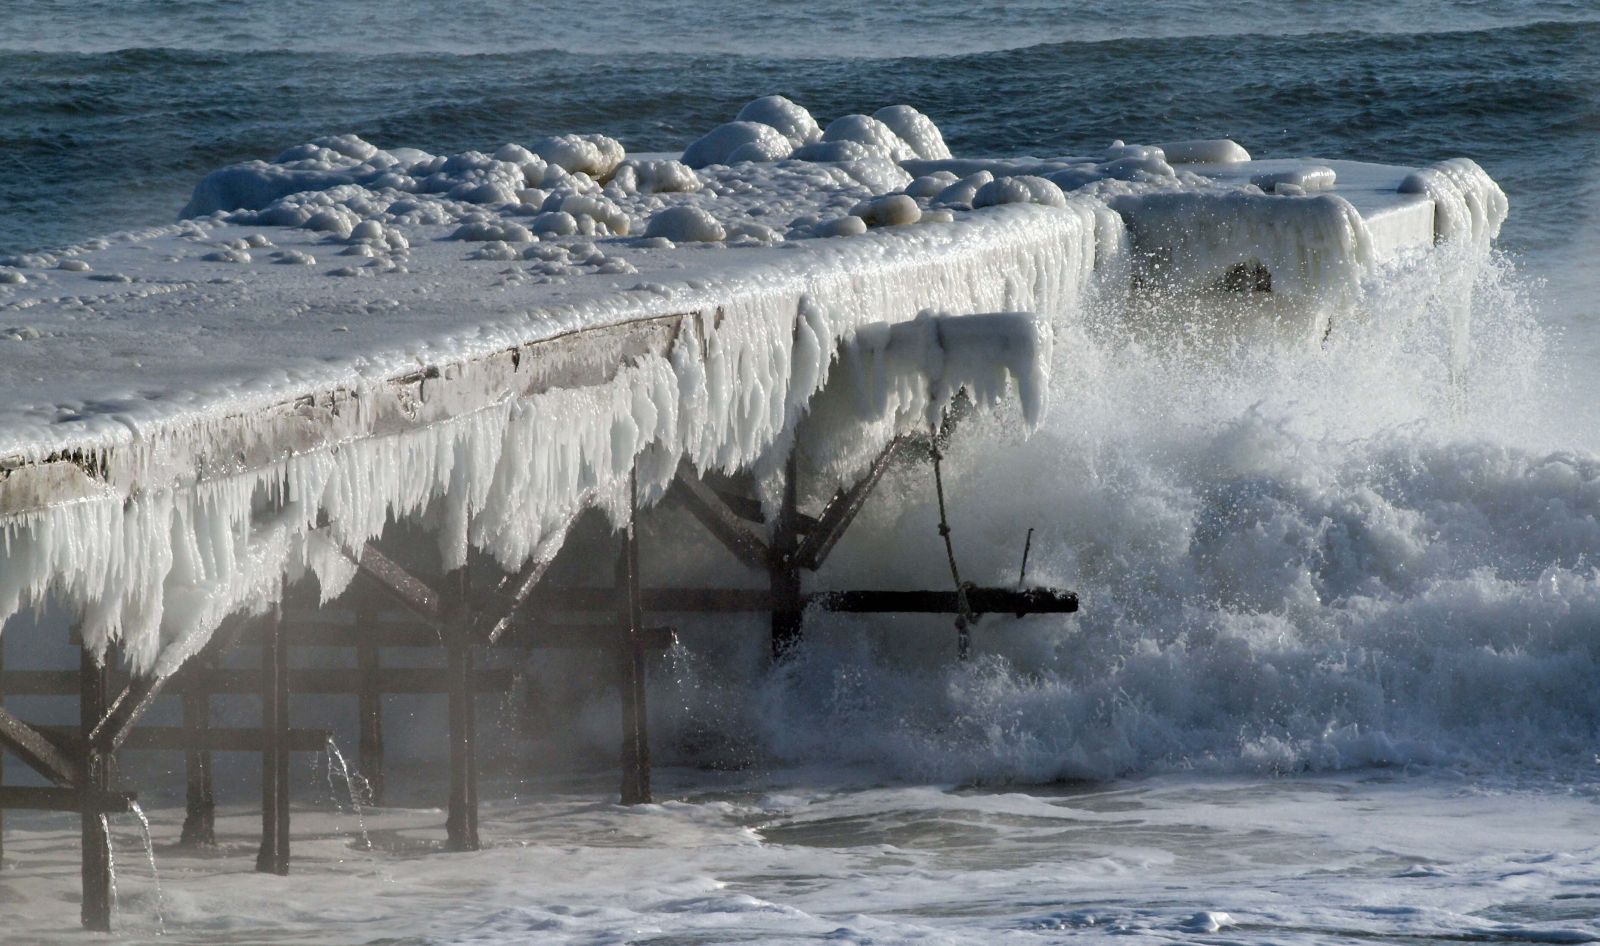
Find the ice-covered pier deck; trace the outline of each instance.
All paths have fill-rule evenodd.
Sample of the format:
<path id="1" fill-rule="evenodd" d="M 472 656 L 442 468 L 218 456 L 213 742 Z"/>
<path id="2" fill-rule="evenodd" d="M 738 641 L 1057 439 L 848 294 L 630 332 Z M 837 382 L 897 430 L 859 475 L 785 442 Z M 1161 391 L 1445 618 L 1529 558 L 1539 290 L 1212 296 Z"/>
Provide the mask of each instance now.
<path id="1" fill-rule="evenodd" d="M 212 750 L 264 752 L 262 870 L 288 870 L 287 757 L 322 737 L 287 727 L 290 691 L 347 693 L 361 701 L 363 769 L 382 775 L 382 693 L 437 692 L 450 695 L 450 845 L 476 847 L 473 694 L 510 685 L 505 671 L 475 663 L 495 651 L 591 645 L 620 653 L 627 800 L 649 797 L 643 653 L 671 639 L 655 615 L 718 611 L 769 612 L 776 654 L 798 635 L 805 610 L 1066 613 L 1077 599 L 1053 589 L 980 589 L 931 574 L 944 591 L 806 590 L 803 573 L 819 567 L 889 463 L 936 450 L 957 405 L 991 405 L 1015 394 L 1029 423 L 1044 410 L 1054 333 L 1102 292 L 1271 292 L 1311 342 L 1374 269 L 1444 241 L 1491 238 L 1505 210 L 1501 192 L 1468 160 L 1415 169 L 1321 160 L 1255 161 L 1228 140 L 1111 147 L 1093 157 L 954 159 L 928 118 L 904 105 L 819 126 L 792 102 L 768 97 L 692 144 L 681 156 L 630 157 L 604 136 L 564 136 L 445 158 L 333 137 L 207 177 L 180 224 L 9 260 L 0 269 L 0 617 L 49 600 L 71 611 L 84 658 L 74 671 L 8 668 L 0 691 L 79 694 L 81 725 L 69 731 L 31 725 L 0 709 L 0 742 L 58 788 L 0 788 L 0 807 L 57 806 L 84 813 L 85 923 L 110 923 L 101 811 L 128 804 L 111 786 L 106 762 L 119 748 L 186 750 L 193 838 L 205 841 Z M 635 515 L 671 492 L 738 561 L 769 576 L 763 590 L 642 586 Z M 555 588 L 542 580 L 581 511 L 600 507 L 624 534 L 598 585 Z M 359 672 L 334 678 L 288 669 L 289 646 L 355 647 Z M 259 693 L 262 726 L 238 733 L 209 729 L 211 694 Z M 386 668 L 382 648 L 443 647 L 450 659 L 441 673 Z M 185 727 L 134 729 L 162 694 L 183 698 Z M 242 641 L 262 651 L 256 670 L 219 670 L 219 653 Z M 316 600 L 285 612 L 290 587 L 309 576 Z"/>

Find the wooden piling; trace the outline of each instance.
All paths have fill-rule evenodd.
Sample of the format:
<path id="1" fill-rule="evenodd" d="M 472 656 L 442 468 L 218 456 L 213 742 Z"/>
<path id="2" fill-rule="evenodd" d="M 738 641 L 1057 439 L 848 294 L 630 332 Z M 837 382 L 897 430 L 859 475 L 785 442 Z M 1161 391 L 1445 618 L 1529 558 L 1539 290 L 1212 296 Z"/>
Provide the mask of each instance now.
<path id="1" fill-rule="evenodd" d="M 463 568 L 446 576 L 444 584 L 453 601 L 456 625 L 448 645 L 449 759 L 450 790 L 447 819 L 447 849 L 453 851 L 474 851 L 479 849 L 477 778 L 475 759 L 475 689 L 472 684 L 473 660 L 471 637 L 463 607 L 467 593 L 467 569 Z"/>
<path id="2" fill-rule="evenodd" d="M 630 518 L 623 532 L 623 543 L 617 566 L 617 580 L 625 605 L 618 658 L 620 662 L 619 684 L 623 724 L 621 803 L 627 805 L 650 803 L 652 798 L 646 693 L 642 611 L 640 589 L 636 472 L 630 475 Z"/>
<path id="3" fill-rule="evenodd" d="M 186 686 L 182 692 L 182 720 L 185 733 L 186 811 L 179 843 L 186 847 L 215 847 L 215 803 L 213 785 L 213 756 L 208 744 L 210 725 L 210 696 L 201 686 Z M 215 651 L 208 650 L 194 659 L 203 667 L 209 668 L 215 664 Z"/>
<path id="4" fill-rule="evenodd" d="M 91 796 L 109 790 L 109 754 L 98 748 L 88 737 L 106 713 L 108 700 L 108 660 L 99 661 L 88 646 L 80 650 L 79 682 L 80 688 L 80 731 L 82 751 L 79 790 L 83 800 L 80 808 L 82 853 L 81 868 L 82 895 L 81 920 L 84 929 L 97 932 L 109 932 L 111 928 L 112 900 L 112 868 L 109 834 L 103 812 L 91 803 Z"/>
<path id="5" fill-rule="evenodd" d="M 290 819 L 289 796 L 288 695 L 288 646 L 279 611 L 275 606 L 266 619 L 263 629 L 261 672 L 261 724 L 264 740 L 262 756 L 262 837 L 256 867 L 259 872 L 287 875 L 289 871 L 289 835 Z"/>
<path id="6" fill-rule="evenodd" d="M 797 501 L 797 464 L 792 451 L 787 462 L 781 505 L 774 526 L 769 565 L 770 588 L 772 599 L 771 622 L 771 647 L 774 660 L 782 660 L 800 639 L 803 619 L 800 571 L 797 557 L 800 541 Z"/>
<path id="7" fill-rule="evenodd" d="M 357 643 L 356 650 L 359 678 L 358 708 L 359 728 L 358 767 L 367 787 L 367 803 L 381 806 L 384 795 L 384 741 L 382 711 L 383 707 L 380 650 L 374 642 Z M 358 635 L 375 627 L 375 617 L 370 608 L 359 608 L 356 613 L 356 629 Z"/>

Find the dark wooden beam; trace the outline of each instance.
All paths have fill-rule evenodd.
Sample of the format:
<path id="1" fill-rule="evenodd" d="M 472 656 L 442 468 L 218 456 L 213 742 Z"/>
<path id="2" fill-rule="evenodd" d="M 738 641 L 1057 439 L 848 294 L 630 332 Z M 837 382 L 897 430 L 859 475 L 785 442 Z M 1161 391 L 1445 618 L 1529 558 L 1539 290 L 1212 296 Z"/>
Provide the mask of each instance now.
<path id="1" fill-rule="evenodd" d="M 851 613 L 959 613 L 958 594 L 954 591 L 855 590 L 822 592 L 810 597 L 815 603 L 826 610 Z M 1078 599 L 1075 593 L 1043 588 L 1022 590 L 974 587 L 967 590 L 968 605 L 974 614 L 1011 613 L 1018 615 L 1072 613 L 1078 611 Z"/>
<path id="2" fill-rule="evenodd" d="M 515 622 L 517 616 L 527 603 L 553 561 L 553 557 L 532 563 L 521 575 L 517 576 L 503 605 L 503 612 L 491 627 L 487 635 L 487 643 L 492 646 L 500 640 Z"/>
<path id="3" fill-rule="evenodd" d="M 381 805 L 385 789 L 382 673 L 380 649 L 376 644 L 363 642 L 356 647 L 358 682 L 358 765 L 367 786 L 369 804 Z M 356 611 L 356 630 L 358 634 L 374 624 L 375 616 L 369 608 Z"/>
<path id="4" fill-rule="evenodd" d="M 138 798 L 134 792 L 84 790 L 77 788 L 0 786 L 0 809 L 70 812 L 85 813 L 95 815 L 131 812 L 132 803 Z"/>
<path id="5" fill-rule="evenodd" d="M 674 484 L 674 494 L 709 532 L 743 563 L 755 569 L 766 569 L 770 555 L 765 536 L 747 520 L 728 507 L 719 495 L 688 467 L 684 466 L 680 469 Z"/>
<path id="6" fill-rule="evenodd" d="M 212 749 L 206 745 L 215 731 L 211 728 L 209 694 L 196 688 L 182 691 L 183 737 L 184 741 L 186 786 L 186 810 L 179 843 L 187 847 L 215 847 L 215 806 Z M 214 664 L 215 651 L 209 649 L 193 659 L 207 669 Z M 148 730 L 137 730 L 124 745 L 135 749 Z"/>
<path id="7" fill-rule="evenodd" d="M 449 755 L 450 790 L 447 814 L 447 849 L 453 851 L 475 851 L 479 849 L 476 755 L 475 692 L 472 684 L 473 666 L 473 643 L 467 627 L 459 627 L 448 647 L 447 656 Z M 445 607 L 464 601 L 468 592 L 468 571 L 463 567 L 446 576 L 444 584 L 452 600 Z M 449 608 L 456 613 L 461 613 L 461 608 Z"/>
<path id="8" fill-rule="evenodd" d="M 623 645 L 619 650 L 622 723 L 622 777 L 619 799 L 623 805 L 645 804 L 652 800 L 650 751 L 648 731 L 646 669 L 640 640 L 643 624 L 640 596 L 640 575 L 636 470 L 630 474 L 630 515 L 622 536 L 622 545 L 616 567 L 617 588 L 622 605 Z"/>
<path id="9" fill-rule="evenodd" d="M 83 927 L 91 931 L 110 932 L 113 903 L 113 877 L 108 826 L 103 813 L 93 809 L 92 803 L 106 794 L 109 790 L 111 753 L 100 747 L 92 737 L 93 728 L 104 719 L 107 711 L 109 654 L 104 662 L 98 659 L 87 646 L 80 649 L 80 743 L 83 749 L 79 790 L 83 795 L 79 809 L 81 813 L 81 873 L 82 893 L 80 915 Z"/>
<path id="10" fill-rule="evenodd" d="M 20 720 L 8 710 L 0 707 L 0 743 L 30 767 L 57 785 L 68 786 L 78 782 L 81 771 L 79 764 L 64 752 L 37 728 Z M 78 675 L 69 673 L 75 683 Z"/>
<path id="11" fill-rule="evenodd" d="M 797 503 L 798 467 L 794 454 L 791 450 L 786 466 L 784 485 L 780 508 L 776 519 L 769 557 L 769 586 L 773 602 L 771 612 L 771 653 L 774 660 L 781 660 L 800 642 L 804 613 L 798 555 L 800 541 Z"/>
<path id="12" fill-rule="evenodd" d="M 262 652 L 260 674 L 261 727 L 265 735 L 262 754 L 262 837 L 256 864 L 257 872 L 288 875 L 290 862 L 289 841 L 289 752 L 287 747 L 289 679 L 287 639 L 281 634 L 280 616 L 275 608 L 267 617 Z"/>
<path id="13" fill-rule="evenodd" d="M 438 591 L 391 559 L 369 541 L 364 547 L 357 563 L 361 572 L 375 580 L 395 601 L 427 622 L 437 624 L 446 616 Z"/>
<path id="14" fill-rule="evenodd" d="M 903 436 L 894 439 L 875 459 L 864 476 L 847 490 L 839 491 L 825 508 L 814 526 L 807 530 L 805 537 L 795 555 L 798 566 L 815 572 L 820 567 L 851 524 L 882 477 L 909 446 L 910 438 Z"/>

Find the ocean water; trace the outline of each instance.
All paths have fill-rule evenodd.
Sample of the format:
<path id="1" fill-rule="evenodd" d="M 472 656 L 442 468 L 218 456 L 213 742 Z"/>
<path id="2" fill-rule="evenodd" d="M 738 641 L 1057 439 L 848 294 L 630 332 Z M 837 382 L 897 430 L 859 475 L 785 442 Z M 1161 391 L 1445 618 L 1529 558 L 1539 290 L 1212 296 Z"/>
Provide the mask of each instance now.
<path id="1" fill-rule="evenodd" d="M 1312 943 L 1600 940 L 1600 197 L 1600 8 L 1591 2 L 1200 3 L 736 4 L 697 0 L 660 4 L 417 3 L 0 2 L 0 255 L 172 218 L 205 171 L 336 131 L 442 153 L 573 130 L 608 132 L 634 150 L 673 150 L 759 94 L 785 93 L 824 118 L 905 101 L 933 116 L 958 154 L 1070 153 L 1110 142 L 1228 135 L 1259 156 L 1311 155 L 1420 163 L 1459 154 L 1476 158 L 1508 191 L 1513 213 L 1494 256 L 1450 255 L 1373 279 L 1356 315 L 1314 353 L 1228 329 L 1204 307 L 1101 301 L 1058 338 L 1050 417 L 1031 436 L 1005 413 L 965 425 L 951 447 L 947 485 L 964 575 L 985 584 L 1014 581 L 1027 528 L 1035 529 L 1028 579 L 1078 589 L 1085 611 L 1067 620 L 984 618 L 971 663 L 953 662 L 953 632 L 939 620 L 814 618 L 806 647 L 778 674 L 763 671 L 760 629 L 684 626 L 681 646 L 652 666 L 652 725 L 664 804 L 629 811 L 605 804 L 616 729 L 615 704 L 572 657 L 528 669 L 552 731 L 532 741 L 547 767 L 533 783 L 494 782 L 481 854 L 423 857 L 440 816 L 408 807 L 366 814 L 371 852 L 317 774 L 297 784 L 297 874 L 286 881 L 249 875 L 248 787 L 222 824 L 225 858 L 184 856 L 172 848 L 182 805 L 152 805 L 168 942 L 1045 943 L 1120 935 L 1146 942 Z M 926 467 L 894 471 L 823 580 L 924 587 L 944 573 Z M 41 817 L 10 824 L 0 892 L 23 940 L 76 940 L 71 825 Z M 158 904 L 127 825 L 119 826 L 123 940 L 156 939 Z M 647 531 L 647 568 L 669 568 L 673 520 L 658 518 Z"/>

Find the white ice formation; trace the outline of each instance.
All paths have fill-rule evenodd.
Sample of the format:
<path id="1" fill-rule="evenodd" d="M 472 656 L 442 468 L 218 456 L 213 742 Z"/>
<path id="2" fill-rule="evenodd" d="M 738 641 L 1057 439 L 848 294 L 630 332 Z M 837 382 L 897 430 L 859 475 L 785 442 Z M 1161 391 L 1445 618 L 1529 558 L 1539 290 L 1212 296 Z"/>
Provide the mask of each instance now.
<path id="1" fill-rule="evenodd" d="M 577 513 L 592 506 L 626 517 L 628 471 L 638 468 L 642 502 L 656 501 L 682 461 L 702 470 L 752 469 L 771 489 L 791 443 L 821 475 L 845 483 L 898 429 L 929 423 L 959 386 L 990 403 L 1015 390 L 1030 422 L 1043 412 L 1049 347 L 1094 292 L 1135 274 L 1141 284 L 1203 290 L 1245 262 L 1270 272 L 1272 292 L 1311 303 L 1349 296 L 1382 260 L 1450 240 L 1489 241 L 1506 213 L 1504 194 L 1465 159 L 1418 170 L 1340 162 L 1256 161 L 1229 140 L 1111 146 L 1090 156 L 953 158 L 931 119 L 907 105 L 820 123 L 795 102 L 769 95 L 673 157 L 633 156 L 605 135 L 562 135 L 443 157 L 336 135 L 206 176 L 176 225 L 0 261 L 0 619 L 55 594 L 79 611 L 83 638 L 100 649 L 116 641 L 136 669 L 170 672 L 230 613 L 267 608 L 297 576 L 315 574 L 327 599 L 351 580 L 349 553 L 400 519 L 420 522 L 437 535 L 446 566 L 480 548 L 509 570 L 554 553 Z"/>

